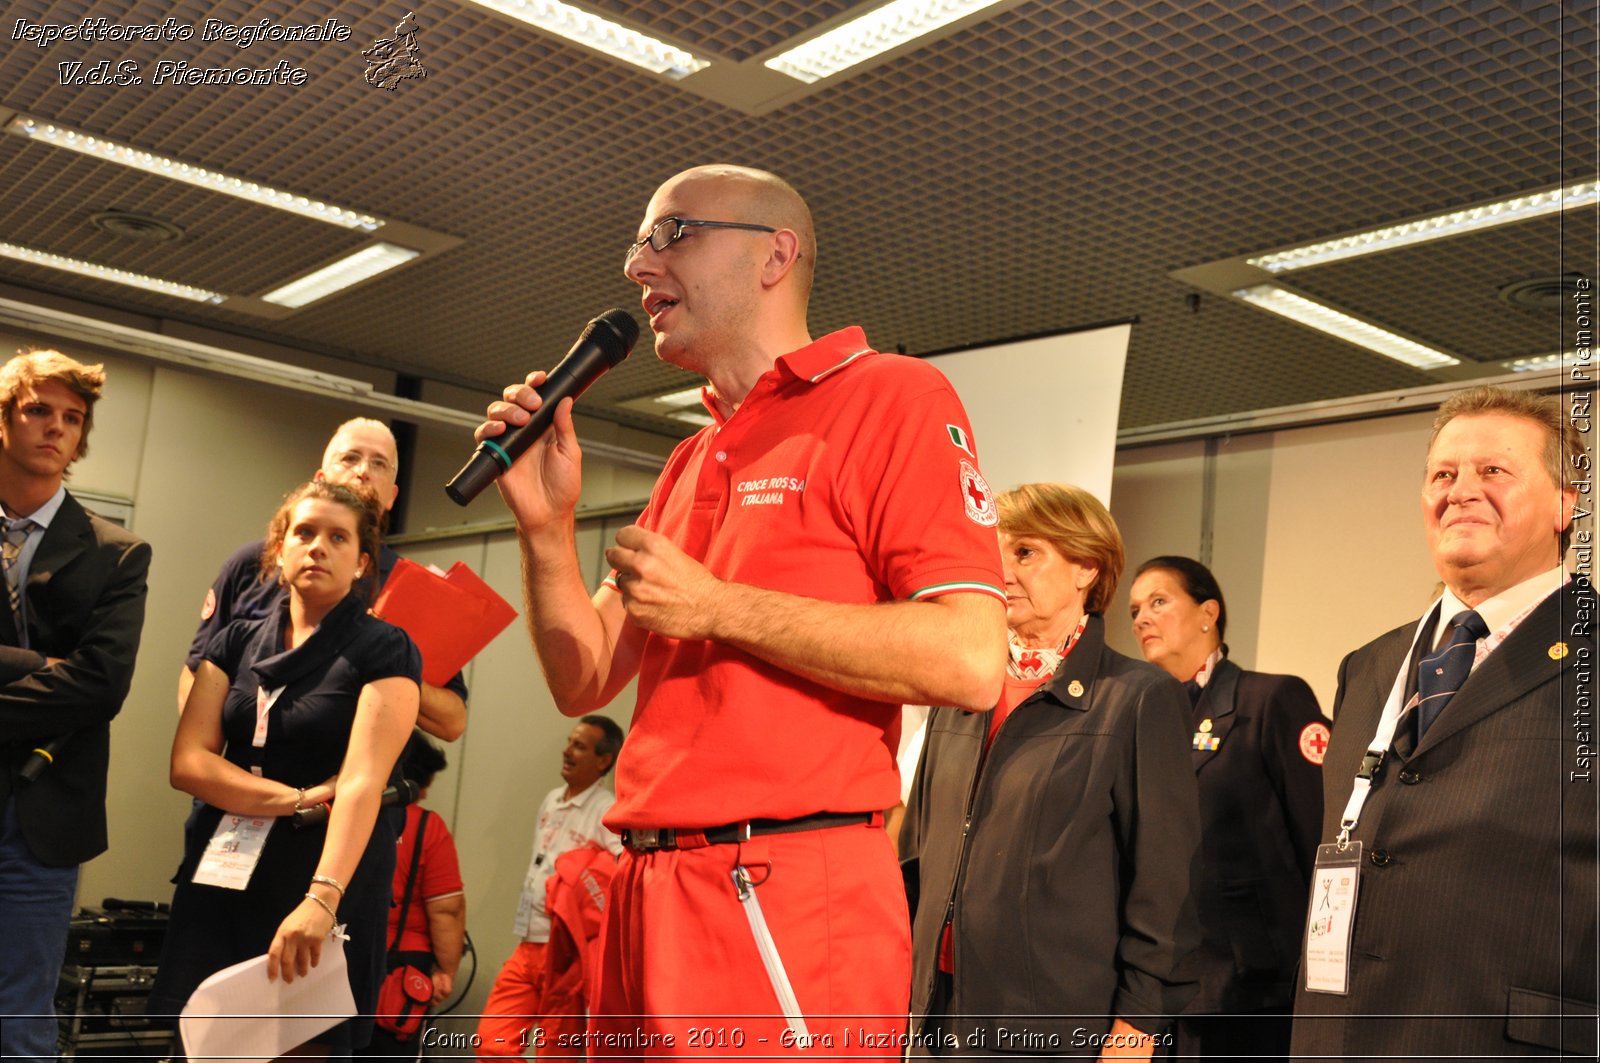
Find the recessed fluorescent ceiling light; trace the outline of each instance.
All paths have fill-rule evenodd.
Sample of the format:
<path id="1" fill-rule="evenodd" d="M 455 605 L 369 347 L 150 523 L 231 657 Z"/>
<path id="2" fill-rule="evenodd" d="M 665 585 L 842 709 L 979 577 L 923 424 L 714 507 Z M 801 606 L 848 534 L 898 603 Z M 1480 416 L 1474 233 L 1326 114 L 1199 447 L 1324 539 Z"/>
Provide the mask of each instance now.
<path id="1" fill-rule="evenodd" d="M 1508 360 L 1499 363 L 1502 367 L 1514 372 L 1530 372 L 1574 366 L 1580 362 L 1576 349 L 1563 352 Z"/>
<path id="2" fill-rule="evenodd" d="M 678 79 L 705 68 L 710 62 L 689 52 L 557 0 L 472 0 L 480 6 L 495 10 L 529 24 L 648 70 Z"/>
<path id="3" fill-rule="evenodd" d="M 1371 229 L 1351 235 L 1247 259 L 1249 264 L 1277 273 L 1336 261 L 1595 204 L 1600 198 L 1600 181 L 1589 181 L 1537 191 L 1466 209 L 1442 213 L 1402 224 Z"/>
<path id="4" fill-rule="evenodd" d="M 699 386 L 653 397 L 654 402 L 676 408 L 703 408 L 703 388 Z"/>
<path id="5" fill-rule="evenodd" d="M 696 387 L 654 397 L 654 402 L 671 408 L 667 415 L 671 418 L 701 426 L 705 426 L 714 423 L 714 419 L 705 408 L 702 387 Z"/>
<path id="6" fill-rule="evenodd" d="M 108 281 L 197 302 L 220 303 L 226 299 L 224 295 L 207 290 L 87 262 L 7 243 L 0 243 L 0 256 L 101 280 Z"/>
<path id="7" fill-rule="evenodd" d="M 346 228 L 374 231 L 384 223 L 374 217 L 201 167 L 25 116 L 17 116 L 5 127 L 8 132 L 132 168 Z"/>
<path id="8" fill-rule="evenodd" d="M 1419 369 L 1433 369 L 1460 364 L 1459 359 L 1355 318 L 1331 307 L 1273 285 L 1261 285 L 1233 292 L 1235 297 L 1271 312 Z"/>
<path id="9" fill-rule="evenodd" d="M 765 61 L 767 67 L 809 84 L 830 76 L 927 34 L 945 25 L 995 4 L 999 0 L 896 0 L 828 32 Z"/>
<path id="10" fill-rule="evenodd" d="M 388 243 L 378 242 L 318 270 L 300 279 L 266 293 L 261 298 L 265 301 L 293 308 L 298 308 L 403 264 L 419 256 L 420 252 Z"/>

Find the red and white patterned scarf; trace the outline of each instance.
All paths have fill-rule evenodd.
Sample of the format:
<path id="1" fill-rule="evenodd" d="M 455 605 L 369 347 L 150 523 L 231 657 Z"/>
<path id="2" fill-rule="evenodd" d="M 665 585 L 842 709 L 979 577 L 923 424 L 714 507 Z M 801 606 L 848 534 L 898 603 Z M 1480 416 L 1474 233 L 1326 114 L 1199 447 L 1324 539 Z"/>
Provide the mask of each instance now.
<path id="1" fill-rule="evenodd" d="M 1074 630 L 1058 649 L 1028 647 L 1023 645 L 1014 632 L 1008 632 L 1009 657 L 1008 664 L 1008 674 L 1012 679 L 1033 680 L 1045 678 L 1054 674 L 1085 630 L 1089 614 L 1084 614 Z"/>

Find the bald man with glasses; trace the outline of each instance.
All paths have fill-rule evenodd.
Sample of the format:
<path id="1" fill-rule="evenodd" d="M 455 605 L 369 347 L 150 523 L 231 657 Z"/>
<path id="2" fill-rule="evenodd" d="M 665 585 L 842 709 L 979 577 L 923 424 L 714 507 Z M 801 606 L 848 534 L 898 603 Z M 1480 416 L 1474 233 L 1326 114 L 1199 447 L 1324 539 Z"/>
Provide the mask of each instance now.
<path id="1" fill-rule="evenodd" d="M 654 193 L 624 266 L 640 289 L 660 359 L 708 378 L 703 399 L 715 422 L 676 449 L 637 524 L 621 530 L 606 555 L 614 571 L 591 597 L 582 579 L 574 538 L 581 460 L 568 400 L 556 409 L 555 428 L 499 481 L 519 528 L 532 639 L 558 708 L 572 717 L 600 709 L 638 677 L 635 717 L 617 767 L 617 801 L 605 821 L 625 839 L 608 909 L 599 1007 L 586 1048 L 597 1055 L 781 1055 L 811 1045 L 831 1053 L 898 1055 L 909 1001 L 910 954 L 905 894 L 881 818 L 900 793 L 894 756 L 902 702 L 992 707 L 1004 678 L 1005 626 L 993 498 L 979 472 L 968 420 L 950 384 L 926 362 L 873 352 L 859 327 L 813 339 L 805 319 L 817 249 L 807 205 L 789 185 L 765 171 L 710 165 L 679 173 Z M 536 372 L 490 407 L 480 440 L 526 422 L 545 374 Z"/>
<path id="2" fill-rule="evenodd" d="M 286 598 L 286 592 L 276 581 L 261 578 L 261 539 L 242 545 L 227 559 L 201 605 L 201 618 L 178 682 L 178 707 L 182 710 L 199 663 L 210 640 L 233 620 L 261 618 L 276 610 Z M 314 479 L 364 488 L 375 493 L 387 514 L 398 498 L 398 452 L 393 432 L 383 422 L 368 418 L 354 418 L 341 425 L 329 440 Z M 423 731 L 448 743 L 456 739 L 465 731 L 467 688 L 459 672 L 442 688 L 423 682 L 417 725 Z M 386 545 L 381 545 L 376 586 L 381 588 L 400 557 Z"/>

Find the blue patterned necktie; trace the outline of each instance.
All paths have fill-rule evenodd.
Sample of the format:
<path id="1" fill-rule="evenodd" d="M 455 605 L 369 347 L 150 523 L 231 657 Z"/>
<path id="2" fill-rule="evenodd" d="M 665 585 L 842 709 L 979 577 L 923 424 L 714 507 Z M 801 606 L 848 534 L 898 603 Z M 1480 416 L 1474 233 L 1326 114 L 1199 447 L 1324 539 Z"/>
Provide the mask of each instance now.
<path id="1" fill-rule="evenodd" d="M 1477 640 L 1487 636 L 1487 625 L 1475 610 L 1464 610 L 1453 618 L 1448 638 L 1436 651 L 1418 663 L 1417 737 L 1419 741 L 1469 674 L 1475 657 Z"/>

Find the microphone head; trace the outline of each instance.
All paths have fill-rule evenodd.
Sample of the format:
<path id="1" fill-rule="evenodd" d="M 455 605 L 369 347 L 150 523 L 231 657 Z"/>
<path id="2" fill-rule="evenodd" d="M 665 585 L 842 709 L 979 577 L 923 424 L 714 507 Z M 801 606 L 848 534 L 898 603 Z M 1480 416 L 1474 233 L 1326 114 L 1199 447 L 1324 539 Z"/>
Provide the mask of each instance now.
<path id="1" fill-rule="evenodd" d="M 613 308 L 591 320 L 588 330 L 594 340 L 601 345 L 609 366 L 616 366 L 629 355 L 638 338 L 640 329 L 632 315 L 619 308 Z"/>

